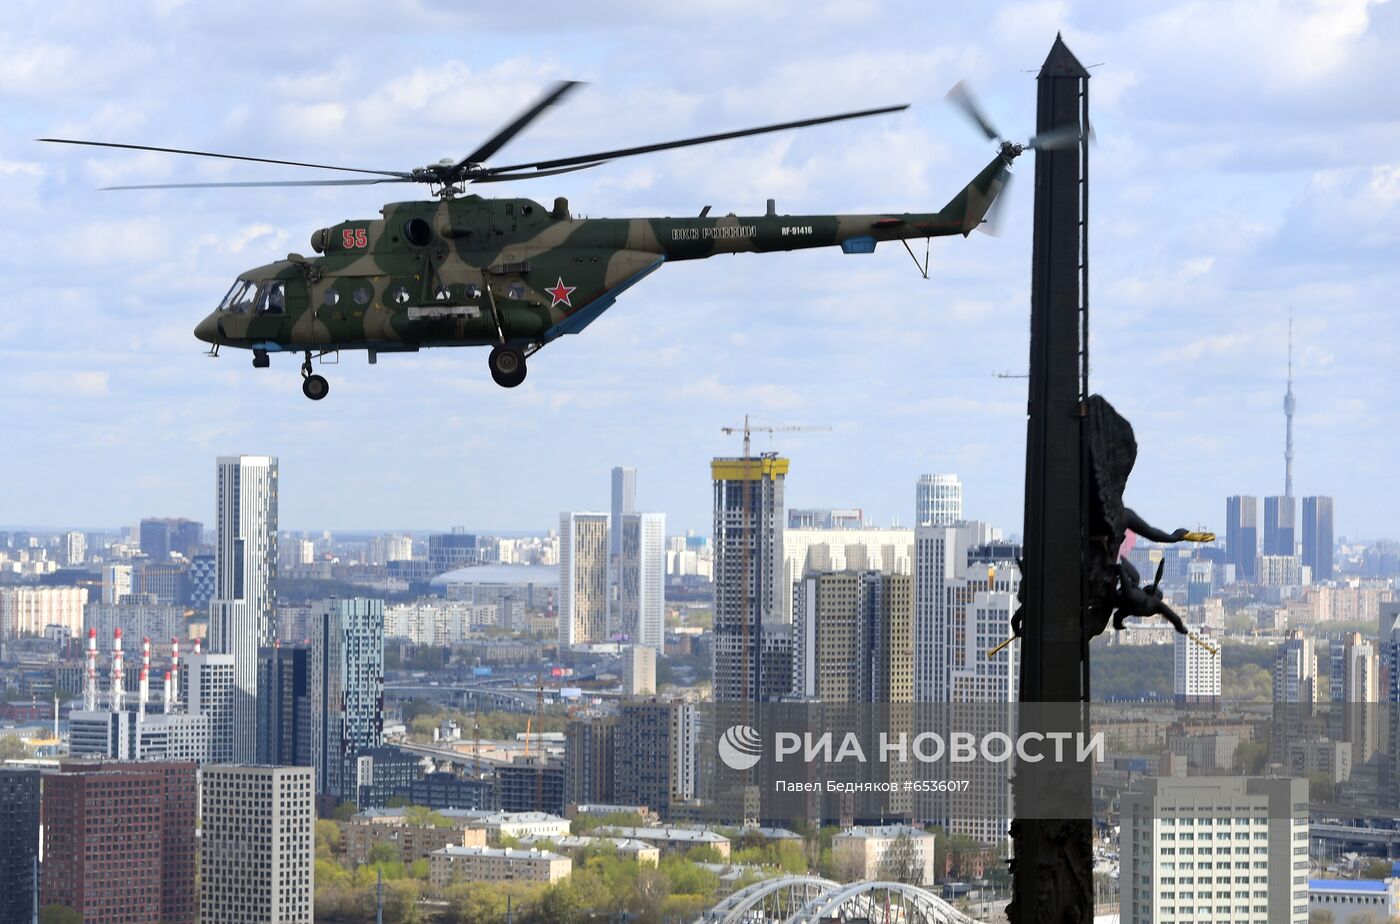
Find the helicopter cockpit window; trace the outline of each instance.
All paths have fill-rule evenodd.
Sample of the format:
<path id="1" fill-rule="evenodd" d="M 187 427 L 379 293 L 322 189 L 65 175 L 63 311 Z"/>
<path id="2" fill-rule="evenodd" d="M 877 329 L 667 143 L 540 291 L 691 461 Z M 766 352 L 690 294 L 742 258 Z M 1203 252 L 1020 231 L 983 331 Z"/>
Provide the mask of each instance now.
<path id="1" fill-rule="evenodd" d="M 400 305 L 406 304 L 410 299 L 410 294 L 407 288 L 401 284 L 393 287 L 390 293 L 390 297 L 395 304 Z"/>
<path id="2" fill-rule="evenodd" d="M 258 303 L 258 314 L 280 315 L 285 313 L 285 283 L 280 280 L 269 280 L 264 285 Z"/>
<path id="3" fill-rule="evenodd" d="M 239 279 L 233 285 L 219 305 L 219 311 L 232 311 L 236 313 L 245 313 L 251 309 L 257 294 L 258 285 L 255 281 Z"/>
<path id="4" fill-rule="evenodd" d="M 338 290 L 333 287 L 329 287 L 324 293 L 322 299 L 322 304 L 327 307 L 333 307 L 340 301 L 340 294 Z"/>
<path id="5" fill-rule="evenodd" d="M 352 298 L 356 305 L 365 305 L 369 303 L 371 295 L 371 290 L 369 286 L 361 283 L 352 290 Z"/>

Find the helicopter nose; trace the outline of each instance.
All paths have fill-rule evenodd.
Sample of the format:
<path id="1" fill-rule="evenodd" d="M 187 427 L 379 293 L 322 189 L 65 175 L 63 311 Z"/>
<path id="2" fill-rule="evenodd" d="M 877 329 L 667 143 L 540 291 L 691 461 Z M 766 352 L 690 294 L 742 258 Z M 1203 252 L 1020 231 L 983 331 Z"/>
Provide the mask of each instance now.
<path id="1" fill-rule="evenodd" d="M 216 314 L 211 314 L 199 322 L 194 329 L 194 336 L 201 341 L 213 344 L 217 342 L 218 332 L 218 320 Z"/>

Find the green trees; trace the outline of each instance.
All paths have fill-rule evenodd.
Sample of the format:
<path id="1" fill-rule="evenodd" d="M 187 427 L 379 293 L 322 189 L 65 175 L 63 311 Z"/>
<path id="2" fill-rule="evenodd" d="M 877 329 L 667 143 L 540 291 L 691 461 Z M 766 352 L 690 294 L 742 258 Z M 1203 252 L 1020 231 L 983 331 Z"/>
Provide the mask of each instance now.
<path id="1" fill-rule="evenodd" d="M 33 756 L 25 742 L 16 735 L 2 735 L 0 739 L 0 760 L 15 760 L 26 759 Z"/>

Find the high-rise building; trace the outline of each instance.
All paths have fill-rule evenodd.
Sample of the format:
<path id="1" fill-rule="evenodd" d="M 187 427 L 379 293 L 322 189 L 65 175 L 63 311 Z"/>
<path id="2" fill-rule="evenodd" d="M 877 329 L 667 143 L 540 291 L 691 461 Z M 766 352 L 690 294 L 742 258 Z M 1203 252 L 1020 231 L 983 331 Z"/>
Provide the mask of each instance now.
<path id="1" fill-rule="evenodd" d="M 235 750 L 235 676 L 234 655 L 198 651 L 187 656 L 179 676 L 179 697 L 189 713 L 207 716 L 209 721 L 209 761 L 215 763 L 232 761 Z"/>
<path id="2" fill-rule="evenodd" d="M 392 561 L 408 561 L 413 559 L 413 541 L 411 536 L 398 534 L 385 534 L 371 541 L 369 548 L 369 564 L 386 566 Z"/>
<path id="3" fill-rule="evenodd" d="M 565 803 L 573 805 L 582 804 L 616 804 L 613 787 L 615 777 L 613 736 L 617 725 L 617 716 L 589 716 L 570 719 L 565 726 Z"/>
<path id="4" fill-rule="evenodd" d="M 609 596 L 608 635 L 612 638 L 645 645 L 657 651 L 662 648 L 664 628 L 665 556 L 665 515 L 660 513 L 624 513 L 617 521 L 616 531 L 621 542 L 621 552 L 613 558 L 612 570 L 614 586 Z"/>
<path id="5" fill-rule="evenodd" d="M 783 532 L 783 581 L 790 588 L 783 598 L 783 623 L 793 623 L 792 603 L 798 582 L 808 573 L 873 570 L 893 574 L 913 574 L 914 530 L 895 528 L 886 529 L 862 526 L 823 528 L 794 528 L 790 516 L 789 527 Z"/>
<path id="6" fill-rule="evenodd" d="M 533 754 L 528 757 L 519 756 L 495 769 L 495 782 L 501 810 L 505 812 L 539 812 L 554 816 L 562 815 L 565 803 L 565 769 L 562 761 L 540 754 Z"/>
<path id="7" fill-rule="evenodd" d="M 1273 676 L 1273 702 L 1278 703 L 1301 704 L 1316 704 L 1320 698 L 1318 666 L 1314 639 L 1305 636 L 1301 629 L 1290 630 L 1275 654 Z"/>
<path id="8" fill-rule="evenodd" d="M 607 640 L 608 591 L 608 515 L 603 513 L 565 513 L 560 514 L 559 561 L 559 643 L 564 646 L 602 643 Z"/>
<path id="9" fill-rule="evenodd" d="M 69 714 L 69 754 L 76 758 L 133 761 L 176 761 L 200 764 L 210 760 L 211 738 L 209 717 L 198 713 L 144 713 L 133 705 L 122 709 L 71 710 Z"/>
<path id="10" fill-rule="evenodd" d="M 1334 574 L 1334 543 L 1333 520 L 1334 501 L 1330 496 L 1308 496 L 1303 498 L 1301 535 L 1302 547 L 1302 564 L 1310 568 L 1313 582 L 1330 580 Z"/>
<path id="11" fill-rule="evenodd" d="M 911 702 L 913 697 L 913 595 L 911 575 L 888 575 L 875 571 L 807 574 L 799 583 L 793 630 L 793 696 L 828 703 L 876 703 Z"/>
<path id="12" fill-rule="evenodd" d="M 191 560 L 188 577 L 189 585 L 189 606 L 197 612 L 208 612 L 210 604 L 214 598 L 216 579 L 216 563 L 214 555 L 203 554 L 194 556 Z"/>
<path id="13" fill-rule="evenodd" d="M 106 604 L 118 604 L 127 602 L 133 591 L 134 570 L 130 564 L 115 563 L 103 566 L 101 570 L 102 586 L 102 602 Z"/>
<path id="14" fill-rule="evenodd" d="M 1264 498 L 1264 531 L 1262 555 L 1291 556 L 1296 554 L 1295 542 L 1296 538 L 1296 499 L 1290 496 L 1269 496 Z"/>
<path id="15" fill-rule="evenodd" d="M 195 918 L 195 876 L 196 766 L 192 763 L 91 764 L 63 763 L 59 772 L 44 774 L 41 812 L 44 830 L 44 861 L 41 873 L 42 905 L 63 905 L 77 911 L 85 922 L 124 922 L 128 924 L 186 924 Z"/>
<path id="16" fill-rule="evenodd" d="M 1258 497 L 1236 495 L 1227 498 L 1226 529 L 1226 549 L 1227 563 L 1234 565 L 1236 581 L 1249 582 L 1254 579 L 1256 560 L 1259 553 L 1258 542 Z"/>
<path id="17" fill-rule="evenodd" d="M 217 533 L 215 594 L 210 606 L 210 640 L 212 652 L 233 656 L 234 676 L 233 716 L 233 760 L 251 763 L 256 755 L 257 715 L 257 654 L 260 647 L 270 643 L 277 568 L 278 464 L 274 457 L 245 455 L 218 458 L 216 522 Z"/>
<path id="18" fill-rule="evenodd" d="M 151 638 L 159 642 L 184 635 L 186 627 L 184 607 L 169 605 L 89 603 L 84 608 L 84 630 L 95 630 L 99 650 L 108 653 L 117 628 L 127 639 Z"/>
<path id="19" fill-rule="evenodd" d="M 981 524 L 965 523 L 954 531 L 955 575 L 943 583 L 943 606 L 934 613 L 942 621 L 935 624 L 934 637 L 942 639 L 948 650 L 934 663 L 943 670 L 942 685 L 931 701 L 949 704 L 950 714 L 957 723 L 983 723 L 991 729 L 1011 729 L 1019 696 L 1020 646 L 1010 645 L 991 658 L 987 656 L 1010 633 L 1010 619 L 1016 607 L 1021 572 L 1015 563 L 1021 552 L 1018 546 L 998 541 L 986 541 L 993 531 Z M 964 788 L 944 793 L 919 793 L 915 802 L 916 816 L 944 827 L 951 834 L 971 838 L 984 845 L 1005 844 L 1013 814 L 1010 783 L 1003 767 L 985 763 L 959 770 L 942 763 L 933 767 L 943 780 L 957 779 Z"/>
<path id="20" fill-rule="evenodd" d="M 1125 924 L 1204 919 L 1227 924 L 1303 924 L 1308 920 L 1308 786 L 1307 779 L 1227 777 L 1167 777 L 1142 780 L 1137 791 L 1122 795 L 1120 849 L 1120 919 Z"/>
<path id="21" fill-rule="evenodd" d="M 189 566 L 188 562 L 174 560 L 160 563 L 148 562 L 141 568 L 137 582 L 136 593 L 139 599 L 144 600 L 156 605 L 177 605 L 183 610 L 190 602 Z"/>
<path id="22" fill-rule="evenodd" d="M 618 466 L 611 469 L 611 487 L 610 528 L 613 532 L 609 540 L 609 556 L 614 559 L 622 554 L 622 544 L 620 530 L 623 515 L 636 513 L 636 468 Z"/>
<path id="23" fill-rule="evenodd" d="M 1353 632 L 1332 640 L 1329 647 L 1331 666 L 1330 676 L 1331 704 L 1330 716 L 1333 720 L 1333 732 L 1336 739 L 1350 744 L 1352 764 L 1359 766 L 1367 763 L 1380 747 L 1382 709 L 1375 705 L 1383 702 L 1379 651 L 1377 644 L 1358 633 Z"/>
<path id="24" fill-rule="evenodd" d="M 926 474 L 920 476 L 916 486 L 916 509 L 915 526 L 954 526 L 963 520 L 963 487 L 956 474 Z"/>
<path id="25" fill-rule="evenodd" d="M 237 765 L 209 765 L 202 770 L 201 887 L 199 897 L 200 924 L 313 924 L 315 771 L 308 767 L 272 767 Z"/>
<path id="26" fill-rule="evenodd" d="M 713 694 L 716 702 L 752 702 L 762 697 L 765 679 L 777 679 L 781 671 L 765 671 L 762 662 L 766 647 L 779 659 L 777 635 L 791 638 L 784 616 L 792 588 L 783 578 L 784 484 L 790 461 L 773 453 L 757 457 L 713 459 L 712 468 L 714 499 L 714 560 L 715 590 L 713 660 Z M 765 645 L 764 624 L 778 627 L 772 646 Z M 790 673 L 783 684 L 790 687 Z M 790 671 L 790 640 L 787 660 Z"/>
<path id="27" fill-rule="evenodd" d="M 455 530 L 448 534 L 430 535 L 428 541 L 428 558 L 429 572 L 434 575 L 478 564 L 482 560 L 477 535 Z"/>
<path id="28" fill-rule="evenodd" d="M 83 532 L 70 531 L 63 536 L 63 561 L 65 565 L 70 567 L 83 564 L 86 558 L 86 536 Z"/>
<path id="29" fill-rule="evenodd" d="M 331 599 L 318 603 L 313 614 L 314 626 L 309 677 L 312 700 L 311 721 L 318 794 L 355 800 L 355 758 L 361 750 L 381 746 L 383 735 L 383 600 L 363 598 Z"/>
<path id="30" fill-rule="evenodd" d="M 1380 711 L 1386 724 L 1389 746 L 1380 769 L 1381 794 L 1393 805 L 1400 804 L 1400 743 L 1400 601 L 1380 603 L 1380 620 L 1378 641 L 1382 680 L 1381 701 L 1388 705 Z"/>
<path id="31" fill-rule="evenodd" d="M 307 646 L 279 646 L 260 648 L 259 661 L 259 711 L 257 760 L 259 764 L 283 766 L 315 766 L 312 732 L 313 700 L 311 682 L 311 649 Z"/>
<path id="32" fill-rule="evenodd" d="M 138 529 L 141 552 L 154 561 L 166 561 L 174 552 L 188 559 L 197 553 L 202 541 L 202 523 L 182 518 L 148 518 L 141 521 Z"/>
<path id="33" fill-rule="evenodd" d="M 30 924 L 37 897 L 40 818 L 40 775 L 38 770 L 8 769 L 0 766 L 0 924 Z"/>
<path id="34" fill-rule="evenodd" d="M 77 587 L 12 586 L 0 588 L 0 641 L 26 636 L 43 636 L 48 626 L 61 626 L 71 631 L 74 636 L 80 635 L 83 627 L 84 609 L 88 600 L 88 589 Z"/>
<path id="35" fill-rule="evenodd" d="M 622 679 L 623 694 L 630 696 L 654 696 L 656 692 L 656 649 L 646 645 L 634 644 L 626 647 L 623 652 Z"/>
<path id="36" fill-rule="evenodd" d="M 1173 690 L 1175 702 L 1178 706 L 1189 705 L 1218 705 L 1221 693 L 1221 660 L 1218 654 L 1210 651 L 1191 637 L 1174 634 L 1174 661 Z M 1210 630 L 1204 625 L 1193 628 L 1193 634 L 1207 639 Z"/>
<path id="37" fill-rule="evenodd" d="M 671 703 L 653 700 L 624 702 L 619 706 L 617 724 L 613 733 L 614 758 L 613 796 L 617 804 L 646 806 L 665 818 L 669 818 L 672 795 L 673 733 L 671 712 L 674 707 Z"/>
<path id="38" fill-rule="evenodd" d="M 914 595 L 915 619 L 914 666 L 914 701 L 948 703 L 953 688 L 952 673 L 959 657 L 968 659 L 967 653 L 958 654 L 966 644 L 967 636 L 955 634 L 957 608 L 971 602 L 969 588 L 1003 593 L 1008 586 L 1014 592 L 1019 573 L 1015 566 L 1017 547 L 999 541 L 999 531 L 976 521 L 964 521 L 958 526 L 919 526 L 914 533 Z M 994 630 L 1003 634 L 993 645 L 1005 638 L 1010 628 L 1004 624 Z M 996 565 L 996 580 L 988 584 L 989 570 Z M 950 591 L 957 585 L 965 590 L 956 598 Z M 994 631 L 990 623 L 983 630 Z M 974 659 L 964 661 L 970 667 Z"/>

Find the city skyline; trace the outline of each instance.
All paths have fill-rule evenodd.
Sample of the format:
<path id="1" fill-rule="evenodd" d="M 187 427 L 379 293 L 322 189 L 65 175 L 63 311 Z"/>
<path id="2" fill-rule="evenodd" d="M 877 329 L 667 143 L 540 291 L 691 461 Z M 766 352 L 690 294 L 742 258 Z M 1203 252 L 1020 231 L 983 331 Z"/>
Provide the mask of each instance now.
<path id="1" fill-rule="evenodd" d="M 563 10 L 552 28 L 589 36 L 525 58 L 515 24 L 488 12 L 407 9 L 370 69 L 347 51 L 365 14 L 350 7 L 330 22 L 277 8 L 287 28 L 241 43 L 225 12 L 178 5 L 121 15 L 57 2 L 12 18 L 14 47 L 68 63 L 58 81 L 17 53 L 0 91 L 11 104 L 0 179 L 14 227 L 0 260 L 20 305 L 1 332 L 0 404 L 19 452 L 0 462 L 0 478 L 17 486 L 6 520 L 95 528 L 150 513 L 208 520 L 203 459 L 224 452 L 277 455 L 288 480 L 306 486 L 282 518 L 310 529 L 434 527 L 440 516 L 484 531 L 547 522 L 564 505 L 606 509 L 602 478 L 619 462 L 649 473 L 647 509 L 664 511 L 678 531 L 708 522 L 702 460 L 735 451 L 718 429 L 750 413 L 777 422 L 830 424 L 831 433 L 783 436 L 772 447 L 803 463 L 790 492 L 810 506 L 844 503 L 844 473 L 877 460 L 906 460 L 859 499 L 875 523 L 908 522 L 907 482 L 922 472 L 958 471 L 985 519 L 1012 527 L 1020 519 L 1025 393 L 1018 379 L 1025 366 L 1026 277 L 1006 268 L 1029 259 L 1030 184 L 1018 183 L 1007 200 L 1004 237 L 937 242 L 925 281 L 896 246 L 863 258 L 822 251 L 670 267 L 627 294 L 582 337 L 568 338 L 533 359 L 529 382 L 506 394 L 486 378 L 480 351 L 429 351 L 368 366 L 348 355 L 336 374 L 336 398 L 313 405 L 296 394 L 290 364 L 254 371 L 241 356 L 206 360 L 190 330 L 241 269 L 303 249 L 310 231 L 348 216 L 375 215 L 383 190 L 97 193 L 111 182 L 284 178 L 269 166 L 246 173 L 159 156 L 52 149 L 29 140 L 54 134 L 385 166 L 437 159 L 494 127 L 554 78 L 579 77 L 590 84 L 516 143 L 521 156 L 696 133 L 907 100 L 912 109 L 898 116 L 642 159 L 507 190 L 546 202 L 561 194 L 588 216 L 760 211 L 771 196 L 781 211 L 918 208 L 943 201 L 990 153 L 940 97 L 959 77 L 971 79 L 1005 132 L 1030 130 L 1033 66 L 1057 28 L 1093 69 L 1095 196 L 1091 212 L 1095 249 L 1093 385 L 1134 422 L 1141 450 L 1130 498 L 1135 507 L 1213 526 L 1222 495 L 1279 492 L 1289 304 L 1294 307 L 1294 493 L 1336 496 L 1343 536 L 1382 537 L 1400 493 L 1384 469 L 1397 412 L 1375 383 L 1392 380 L 1382 336 L 1397 270 L 1388 256 L 1399 223 L 1384 117 L 1400 34 L 1394 10 L 1357 3 L 1320 35 L 1306 7 L 1277 11 L 1258 29 L 1227 9 L 1102 10 L 1029 4 L 927 17 L 915 6 L 834 5 L 805 11 L 801 30 L 780 29 L 778 11 L 736 10 L 743 27 L 690 10 Z M 480 493 L 450 479 L 420 492 L 421 471 L 511 470 L 528 483 L 559 485 L 559 497 Z M 96 467 L 52 437 L 58 420 L 100 444 L 105 491 L 47 490 L 44 484 L 90 484 Z M 696 42 L 760 63 L 737 73 L 725 59 L 693 53 Z M 77 239 L 55 228 L 53 214 L 86 216 Z M 891 60 L 913 79 L 884 83 Z M 1182 75 L 1180 46 L 1192 48 L 1191 75 Z M 183 68 L 209 78 L 171 84 Z M 1347 203 L 1321 216 L 1319 199 Z M 475 36 L 468 56 L 453 34 Z"/>
<path id="2" fill-rule="evenodd" d="M 1400 540 L 1393 295 L 1400 283 L 1400 2 L 1004 0 L 945 9 L 906 0 L 486 5 L 424 0 L 337 3 L 15 0 L 1 21 L 0 261 L 13 309 L 0 317 L 0 484 L 0 780 L 0 924 L 286 924 L 627 918 L 637 924 L 837 921 L 1219 920 L 1242 923 L 1400 917 Z M 302 381 L 334 385 L 327 402 L 296 394 L 303 346 Z M 514 382 L 495 365 L 502 353 L 530 358 Z"/>

